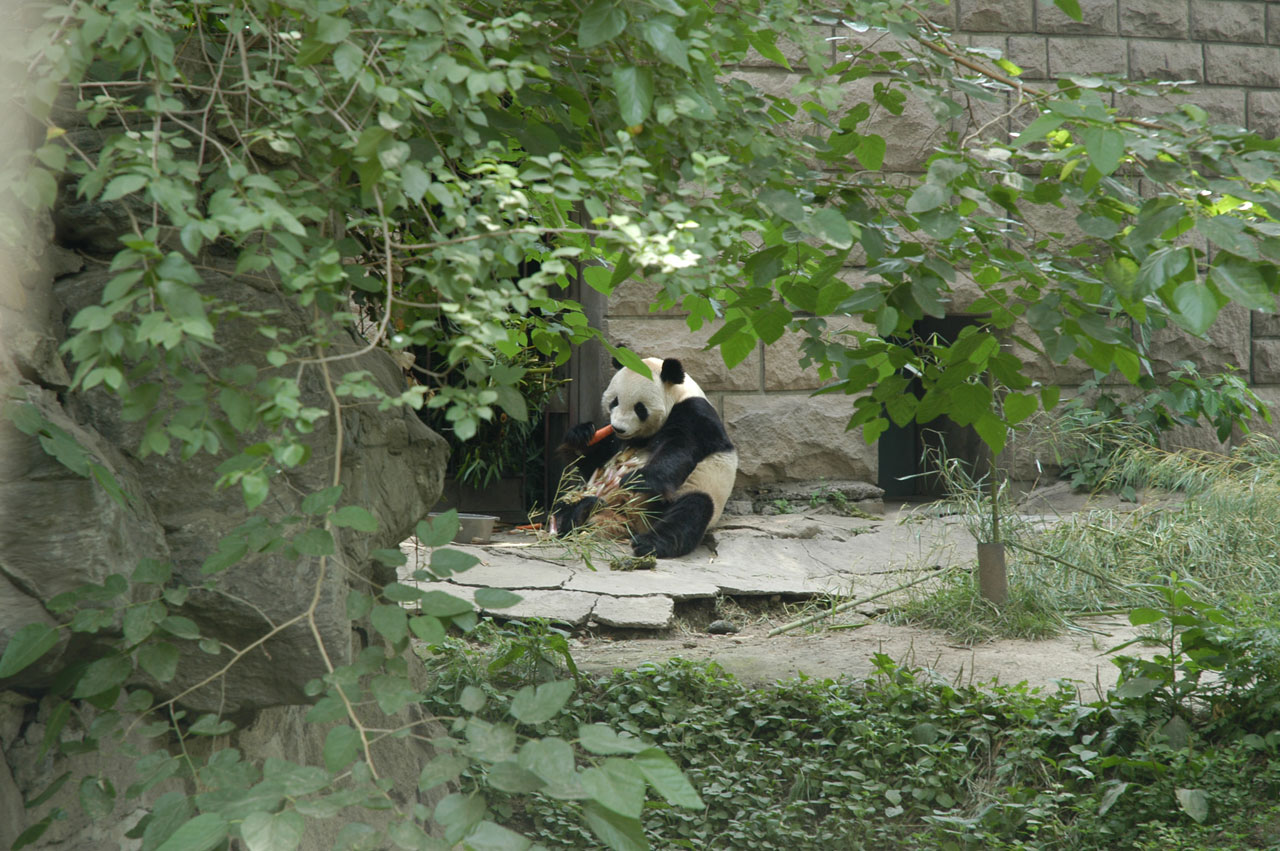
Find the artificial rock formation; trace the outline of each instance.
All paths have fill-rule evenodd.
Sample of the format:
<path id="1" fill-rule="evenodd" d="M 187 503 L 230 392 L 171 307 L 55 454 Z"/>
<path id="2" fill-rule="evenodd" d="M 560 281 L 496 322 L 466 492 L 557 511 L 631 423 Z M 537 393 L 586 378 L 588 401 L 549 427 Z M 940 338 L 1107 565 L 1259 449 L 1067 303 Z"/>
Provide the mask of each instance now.
<path id="1" fill-rule="evenodd" d="M 302 497 L 332 484 L 335 461 L 341 463 L 342 504 L 361 505 L 378 521 L 377 533 L 333 529 L 337 551 L 326 559 L 255 553 L 218 575 L 216 587 L 206 589 L 201 566 L 223 537 L 248 517 L 239 488 L 217 489 L 217 467 L 228 455 L 138 456 L 139 423 L 124 420 L 117 400 L 103 391 L 74 392 L 58 348 L 76 311 L 99 300 L 110 273 L 96 250 L 115 241 L 105 230 L 129 220 L 107 209 L 61 205 L 55 231 L 51 218 L 7 209 L 0 223 L 0 394 L 35 408 L 46 423 L 68 435 L 119 484 L 125 498 L 115 500 L 95 481 L 64 466 L 6 416 L 0 417 L 0 654 L 21 625 L 65 623 L 71 615 L 51 612 L 45 604 L 58 594 L 117 574 L 128 577 L 144 558 L 172 564 L 172 585 L 193 589 L 171 612 L 194 620 L 203 635 L 240 649 L 316 602 L 313 620 L 291 626 L 240 660 L 223 678 L 185 694 L 227 663 L 229 650 L 212 656 L 190 642 L 166 635 L 183 651 L 176 678 L 167 683 L 143 682 L 161 699 L 178 695 L 188 711 L 233 714 L 241 729 L 221 745 L 306 763 L 321 751 L 325 726 L 303 723 L 306 682 L 351 661 L 366 643 L 347 616 L 348 591 L 394 578 L 369 558 L 372 548 L 395 548 L 427 513 L 440 494 L 447 452 L 445 442 L 405 408 L 379 412 L 374 404 L 344 408 L 339 429 L 332 416 L 321 419 L 307 440 L 310 459 L 275 476 L 269 498 L 254 514 L 272 522 L 300 515 Z M 69 759 L 40 746 L 51 703 L 42 698 L 58 667 L 94 652 L 98 637 L 64 630 L 59 645 L 37 663 L 0 684 L 0 846 L 7 847 L 21 831 L 58 806 L 71 813 L 33 847 L 115 847 L 162 787 L 91 825 L 80 811 L 73 783 L 30 811 L 20 803 L 40 795 L 49 778 L 66 771 L 99 773 L 121 791 L 130 784 L 134 760 L 97 754 Z M 284 336 L 314 332 L 311 315 L 296 307 L 266 277 L 237 277 L 216 258 L 205 258 L 201 293 L 248 310 L 271 311 Z M 336 343 L 325 353 L 354 355 L 335 364 L 334 374 L 365 369 L 386 392 L 404 389 L 401 371 L 383 351 L 368 350 L 344 328 L 326 329 Z M 201 354 L 210 373 L 239 360 L 260 363 L 270 343 L 250 321 L 231 319 L 218 324 L 216 348 Z M 392 772 L 416 795 L 414 777 L 433 752 L 426 744 L 399 742 L 394 748 Z M 324 409 L 329 402 L 322 373 L 312 366 L 301 373 L 301 402 Z M 118 634 L 122 612 L 117 609 L 101 635 Z M 144 750 L 177 747 L 163 737 L 145 741 Z M 305 527 L 285 527 L 286 538 Z"/>

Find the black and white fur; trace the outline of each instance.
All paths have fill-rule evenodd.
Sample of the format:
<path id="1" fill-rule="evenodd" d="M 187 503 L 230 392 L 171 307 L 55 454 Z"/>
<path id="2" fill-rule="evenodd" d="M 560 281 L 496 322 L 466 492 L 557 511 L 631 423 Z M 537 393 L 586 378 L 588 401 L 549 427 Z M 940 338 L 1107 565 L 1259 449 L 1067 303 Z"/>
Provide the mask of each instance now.
<path id="1" fill-rule="evenodd" d="M 734 485 L 738 456 L 714 408 L 677 359 L 647 358 L 651 379 L 629 369 L 619 369 L 602 395 L 602 406 L 614 433 L 592 446 L 587 445 L 596 430 L 592 422 L 583 422 L 569 430 L 561 449 L 577 457 L 575 467 L 586 482 L 629 449 L 638 455 L 640 467 L 622 478 L 623 489 L 651 497 L 647 527 L 630 531 L 634 554 L 669 558 L 687 554 L 700 543 L 707 529 L 719 519 Z M 562 534 L 591 520 L 593 512 L 601 507 L 601 497 L 587 496 L 572 504 L 558 503 L 553 509 L 555 529 Z"/>

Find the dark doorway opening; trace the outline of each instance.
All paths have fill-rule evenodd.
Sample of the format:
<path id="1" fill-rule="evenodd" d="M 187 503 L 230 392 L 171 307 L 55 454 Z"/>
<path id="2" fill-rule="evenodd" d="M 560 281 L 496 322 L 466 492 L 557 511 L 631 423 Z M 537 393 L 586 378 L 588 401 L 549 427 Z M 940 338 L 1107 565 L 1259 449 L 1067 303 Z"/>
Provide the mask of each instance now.
<path id="1" fill-rule="evenodd" d="M 884 489 L 886 498 L 900 500 L 935 499 L 945 495 L 945 483 L 938 466 L 943 458 L 958 459 L 975 480 L 984 476 L 990 468 L 989 451 L 971 426 L 960 426 L 948 417 L 942 417 L 925 424 L 911 423 L 903 427 L 892 423 L 878 440 L 879 486 Z M 979 323 L 981 316 L 948 315 L 940 318 L 926 317 L 913 324 L 911 340 L 917 344 L 935 338 L 948 344 L 954 342 L 964 327 Z M 913 379 L 907 390 L 919 398 L 924 392 L 917 379 Z"/>

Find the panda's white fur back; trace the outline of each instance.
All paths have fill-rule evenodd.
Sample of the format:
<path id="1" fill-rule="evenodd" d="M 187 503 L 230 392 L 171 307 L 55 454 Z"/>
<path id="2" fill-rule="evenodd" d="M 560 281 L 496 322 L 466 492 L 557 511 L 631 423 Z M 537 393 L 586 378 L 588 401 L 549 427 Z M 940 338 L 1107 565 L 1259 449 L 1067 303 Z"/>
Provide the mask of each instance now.
<path id="1" fill-rule="evenodd" d="M 691 492 L 704 492 L 711 498 L 714 510 L 709 526 L 718 522 L 731 493 L 736 477 L 738 455 L 736 449 L 729 452 L 716 453 L 708 456 L 698 464 L 675 494 L 678 497 Z"/>

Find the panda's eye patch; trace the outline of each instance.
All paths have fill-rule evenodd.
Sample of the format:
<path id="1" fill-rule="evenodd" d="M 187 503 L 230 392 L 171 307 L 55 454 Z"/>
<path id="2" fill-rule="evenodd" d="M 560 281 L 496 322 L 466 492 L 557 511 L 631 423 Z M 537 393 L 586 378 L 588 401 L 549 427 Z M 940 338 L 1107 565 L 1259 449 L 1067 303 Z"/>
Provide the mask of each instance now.
<path id="1" fill-rule="evenodd" d="M 634 407 L 635 412 L 640 421 L 645 421 L 649 414 L 646 406 L 642 403 L 637 402 Z"/>
<path id="2" fill-rule="evenodd" d="M 618 406 L 618 399 L 614 397 L 608 404 L 608 408 L 611 410 Z"/>

